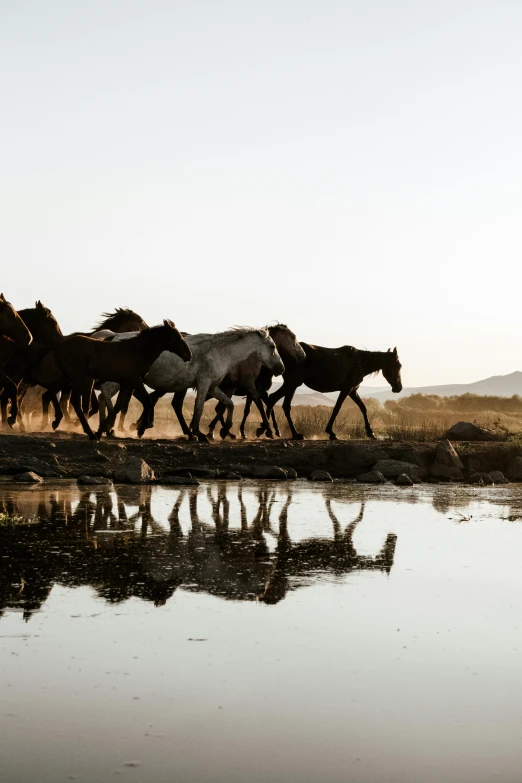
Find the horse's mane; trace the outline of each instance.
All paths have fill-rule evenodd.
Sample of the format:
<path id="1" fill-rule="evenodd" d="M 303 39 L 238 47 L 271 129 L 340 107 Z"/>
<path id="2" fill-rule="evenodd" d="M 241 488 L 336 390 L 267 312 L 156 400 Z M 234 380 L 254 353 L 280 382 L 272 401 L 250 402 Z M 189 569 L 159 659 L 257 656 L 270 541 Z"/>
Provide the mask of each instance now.
<path id="1" fill-rule="evenodd" d="M 93 328 L 93 332 L 103 329 L 113 329 L 129 319 L 133 319 L 146 325 L 142 318 L 137 313 L 126 307 L 122 308 L 116 308 L 114 312 L 108 312 L 102 313 L 102 320 Z"/>
<path id="2" fill-rule="evenodd" d="M 269 336 L 268 328 L 262 328 L 239 326 L 235 326 L 222 332 L 214 333 L 203 333 L 194 335 L 190 335 L 190 342 L 194 345 L 199 345 L 208 342 L 217 345 L 223 346 L 242 338 L 250 334 L 256 334 L 265 339 Z"/>

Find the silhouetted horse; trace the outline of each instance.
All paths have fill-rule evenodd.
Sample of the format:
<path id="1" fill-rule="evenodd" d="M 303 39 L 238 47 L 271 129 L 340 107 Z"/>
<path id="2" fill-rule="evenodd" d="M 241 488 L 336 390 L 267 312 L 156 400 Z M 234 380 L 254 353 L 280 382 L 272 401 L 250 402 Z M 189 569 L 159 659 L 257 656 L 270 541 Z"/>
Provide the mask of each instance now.
<path id="1" fill-rule="evenodd" d="M 171 321 L 165 320 L 161 326 L 145 329 L 129 340 L 107 342 L 79 335 L 74 335 L 64 339 L 53 351 L 56 364 L 64 380 L 72 386 L 71 401 L 86 434 L 92 439 L 101 437 L 103 431 L 110 435 L 117 414 L 123 405 L 127 404 L 133 393 L 143 406 L 143 428 L 138 428 L 138 435 L 142 435 L 152 410 L 152 406 L 143 381 L 156 359 L 164 352 L 176 353 L 185 363 L 191 359 L 191 353 L 183 337 Z M 114 410 L 100 426 L 96 435 L 91 430 L 85 414 L 89 412 L 94 381 L 112 381 L 120 384 L 120 392 Z"/>
<path id="2" fill-rule="evenodd" d="M 140 332 L 149 327 L 139 314 L 128 308 L 123 308 L 117 308 L 112 312 L 102 313 L 102 320 L 93 329 L 90 333 L 77 332 L 76 335 L 88 336 L 97 339 L 105 339 L 116 333 Z M 70 388 L 61 391 L 60 406 L 65 423 L 69 425 L 73 423 L 69 414 L 69 404 L 71 393 Z M 48 412 L 49 406 L 52 401 L 52 393 L 45 391 L 42 396 L 42 418 L 41 429 L 45 429 L 49 422 Z M 98 401 L 94 392 L 91 399 L 91 416 L 98 411 Z"/>
<path id="3" fill-rule="evenodd" d="M 338 439 L 333 430 L 334 422 L 345 399 L 348 395 L 356 404 L 362 412 L 368 437 L 375 437 L 368 419 L 366 407 L 358 394 L 358 388 L 367 375 L 381 371 L 395 393 L 402 391 L 401 372 L 401 364 L 398 357 L 397 348 L 383 352 L 360 350 L 350 346 L 344 346 L 337 348 L 329 348 L 301 343 L 306 355 L 306 361 L 299 364 L 292 362 L 285 363 L 282 386 L 270 395 L 266 413 L 267 417 L 271 414 L 274 406 L 279 399 L 284 398 L 283 409 L 290 427 L 293 439 L 303 439 L 303 435 L 297 431 L 291 417 L 291 402 L 297 388 L 303 384 L 316 391 L 323 392 L 340 392 L 325 430 L 332 441 Z M 264 431 L 263 425 L 258 431 L 258 435 Z"/>
<path id="4" fill-rule="evenodd" d="M 11 426 L 15 423 L 18 411 L 18 389 L 16 381 L 9 375 L 8 366 L 18 346 L 28 346 L 32 341 L 32 336 L 30 331 L 19 314 L 10 303 L 6 301 L 4 295 L 0 293 L 0 387 L 2 394 L 11 404 L 11 412 L 7 421 Z"/>
<path id="5" fill-rule="evenodd" d="M 22 382 L 32 366 L 40 361 L 50 347 L 54 346 L 63 339 L 62 332 L 51 310 L 43 305 L 41 301 L 37 301 L 34 308 L 26 308 L 19 310 L 18 314 L 31 333 L 33 340 L 30 345 L 16 345 L 11 359 L 5 370 L 17 386 L 19 393 L 18 405 L 21 405 L 29 385 Z M 0 398 L 2 424 L 8 423 L 7 412 L 10 396 L 4 391 Z M 13 409 L 9 419 L 14 423 Z M 18 420 L 22 428 L 21 415 Z"/>

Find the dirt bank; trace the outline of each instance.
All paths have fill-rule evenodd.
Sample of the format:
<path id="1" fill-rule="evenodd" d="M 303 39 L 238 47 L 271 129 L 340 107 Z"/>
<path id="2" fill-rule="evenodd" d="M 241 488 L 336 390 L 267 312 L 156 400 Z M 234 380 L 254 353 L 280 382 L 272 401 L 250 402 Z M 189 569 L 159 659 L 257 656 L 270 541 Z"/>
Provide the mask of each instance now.
<path id="1" fill-rule="evenodd" d="M 410 443 L 386 441 L 302 441 L 274 440 L 209 443 L 197 443 L 173 440 L 104 439 L 99 442 L 90 442 L 83 435 L 67 434 L 0 434 L 0 475 L 12 475 L 31 470 L 43 477 L 77 477 L 83 474 L 111 477 L 129 456 L 140 456 L 152 467 L 158 479 L 185 471 L 206 469 L 224 474 L 232 470 L 242 476 L 251 476 L 255 468 L 273 466 L 296 470 L 298 476 L 307 477 L 315 470 L 328 471 L 333 478 L 354 478 L 374 469 L 378 462 L 388 480 L 395 476 L 385 474 L 392 469 L 385 461 L 392 460 L 408 464 L 421 480 L 435 480 L 432 470 L 438 443 Z M 465 481 L 475 472 L 502 471 L 512 479 L 518 480 L 512 466 L 520 460 L 521 448 L 509 443 L 462 443 L 452 444 L 462 462 L 462 477 Z"/>

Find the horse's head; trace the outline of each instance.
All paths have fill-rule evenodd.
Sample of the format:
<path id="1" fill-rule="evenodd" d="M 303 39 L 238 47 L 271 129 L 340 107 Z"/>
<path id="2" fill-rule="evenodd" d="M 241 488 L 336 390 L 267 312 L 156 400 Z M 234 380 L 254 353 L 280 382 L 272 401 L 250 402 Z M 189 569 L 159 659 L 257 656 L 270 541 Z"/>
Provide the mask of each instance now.
<path id="1" fill-rule="evenodd" d="M 189 361 L 192 357 L 191 351 L 180 332 L 172 321 L 164 319 L 163 326 L 159 328 L 164 330 L 166 350 L 176 354 L 185 362 Z"/>
<path id="2" fill-rule="evenodd" d="M 256 332 L 258 333 L 260 339 L 258 352 L 257 350 L 256 353 L 260 361 L 276 376 L 283 374 L 285 369 L 284 364 L 277 350 L 276 344 L 270 335 L 267 329 L 261 329 Z"/>
<path id="3" fill-rule="evenodd" d="M 32 343 L 32 335 L 22 319 L 14 308 L 5 298 L 3 294 L 0 294 L 0 333 L 12 339 L 14 342 L 26 345 Z"/>
<path id="4" fill-rule="evenodd" d="M 32 329 L 35 339 L 47 345 L 55 345 L 61 341 L 63 337 L 61 330 L 57 321 L 50 309 L 46 307 L 38 300 L 35 304 Z"/>
<path id="5" fill-rule="evenodd" d="M 399 393 L 402 391 L 401 368 L 402 366 L 399 360 L 397 349 L 396 346 L 393 350 L 389 349 L 385 356 L 385 362 L 382 368 L 382 374 L 390 385 L 393 393 Z"/>
<path id="6" fill-rule="evenodd" d="M 279 353 L 285 354 L 294 359 L 297 363 L 301 363 L 306 360 L 306 354 L 298 341 L 296 335 L 284 324 L 278 324 L 268 327 L 269 334 L 273 339 Z"/>

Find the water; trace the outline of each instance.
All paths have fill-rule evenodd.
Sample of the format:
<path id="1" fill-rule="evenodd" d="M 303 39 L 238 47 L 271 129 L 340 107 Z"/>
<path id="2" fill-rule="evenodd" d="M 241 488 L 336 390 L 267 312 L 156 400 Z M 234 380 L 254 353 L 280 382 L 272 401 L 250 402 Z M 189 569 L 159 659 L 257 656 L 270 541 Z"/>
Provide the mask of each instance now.
<path id="1" fill-rule="evenodd" d="M 522 568 L 522 492 L 520 488 L 487 489 L 459 487 L 369 488 L 345 484 L 325 484 L 208 483 L 196 488 L 127 487 L 83 493 L 68 484 L 22 489 L 0 483 L 0 777 L 9 783 L 130 780 L 141 783 L 277 781 L 323 783 L 518 781 L 522 756 Z"/>

